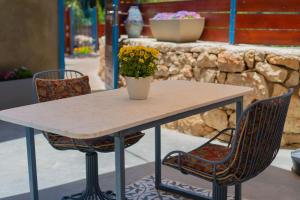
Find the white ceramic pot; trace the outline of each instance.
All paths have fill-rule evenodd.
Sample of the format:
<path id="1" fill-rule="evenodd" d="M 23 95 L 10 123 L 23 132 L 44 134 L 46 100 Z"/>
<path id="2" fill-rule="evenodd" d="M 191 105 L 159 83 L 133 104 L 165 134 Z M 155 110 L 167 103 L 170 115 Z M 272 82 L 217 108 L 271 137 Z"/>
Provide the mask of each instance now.
<path id="1" fill-rule="evenodd" d="M 139 100 L 146 100 L 149 94 L 150 86 L 152 78 L 153 77 L 149 76 L 144 78 L 142 77 L 137 78 L 133 77 L 125 77 L 127 85 L 127 89 L 130 99 Z"/>
<path id="2" fill-rule="evenodd" d="M 197 19 L 182 19 L 158 20 L 154 20 L 150 19 L 150 25 L 154 38 L 155 38 L 160 41 L 179 42 L 193 42 L 199 39 L 201 36 L 204 29 L 205 23 L 205 18 L 201 18 Z"/>

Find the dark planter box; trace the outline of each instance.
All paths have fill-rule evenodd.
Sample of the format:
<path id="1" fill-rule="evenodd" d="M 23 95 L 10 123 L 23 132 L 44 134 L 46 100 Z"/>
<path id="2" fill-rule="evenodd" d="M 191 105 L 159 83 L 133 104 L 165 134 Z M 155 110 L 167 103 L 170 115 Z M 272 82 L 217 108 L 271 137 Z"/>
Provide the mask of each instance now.
<path id="1" fill-rule="evenodd" d="M 31 78 L 29 79 L 25 79 L 6 81 L 1 81 L 0 84 L 0 110 L 7 109 L 20 106 L 27 105 L 32 103 L 32 80 Z"/>

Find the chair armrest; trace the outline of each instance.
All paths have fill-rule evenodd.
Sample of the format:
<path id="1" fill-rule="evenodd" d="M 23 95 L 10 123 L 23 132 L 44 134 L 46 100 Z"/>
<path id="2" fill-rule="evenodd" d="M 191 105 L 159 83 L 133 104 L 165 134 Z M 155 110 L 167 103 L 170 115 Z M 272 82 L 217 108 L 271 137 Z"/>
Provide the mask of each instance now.
<path id="1" fill-rule="evenodd" d="M 233 152 L 232 148 L 228 154 L 227 154 L 223 160 L 217 161 L 208 160 L 202 157 L 198 156 L 192 154 L 177 150 L 178 151 L 173 151 L 166 155 L 164 159 L 164 160 L 168 159 L 171 155 L 178 154 L 178 164 L 179 168 L 182 168 L 182 163 L 181 159 L 183 155 L 184 156 L 190 157 L 197 160 L 198 161 L 204 162 L 212 165 L 213 169 L 213 173 L 215 174 L 216 173 L 216 169 L 217 165 L 223 164 L 229 160 L 230 159 Z"/>
<path id="2" fill-rule="evenodd" d="M 225 133 L 229 130 L 231 130 L 230 135 L 231 133 L 230 137 L 230 141 L 229 139 L 228 146 L 226 147 L 230 147 L 232 140 L 234 131 L 237 129 L 234 128 L 227 128 L 221 131 L 216 135 L 208 141 L 201 146 L 202 147 L 210 143 L 216 139 L 221 135 Z"/>

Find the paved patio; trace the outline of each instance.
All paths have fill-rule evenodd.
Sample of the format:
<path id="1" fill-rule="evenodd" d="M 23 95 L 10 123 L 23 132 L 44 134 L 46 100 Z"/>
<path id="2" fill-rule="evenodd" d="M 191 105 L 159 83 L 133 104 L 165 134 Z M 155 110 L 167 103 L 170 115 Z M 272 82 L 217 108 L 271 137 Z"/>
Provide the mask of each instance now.
<path id="1" fill-rule="evenodd" d="M 42 190 L 41 195 L 41 199 L 45 200 L 59 199 L 63 194 L 65 195 L 78 192 L 83 188 L 85 175 L 85 159 L 84 154 L 77 151 L 58 151 L 52 148 L 47 142 L 42 135 L 37 132 L 36 139 L 36 143 L 38 175 L 39 188 Z M 22 127 L 2 122 L 0 122 L 0 148 L 6 150 L 0 152 L 1 165 L 0 166 L 0 199 L 11 200 L 24 200 L 29 199 L 28 193 L 29 191 L 27 170 L 26 149 L 26 144 Z M 299 191 L 295 190 L 293 184 L 300 185 L 300 179 L 290 172 L 291 167 L 290 150 L 286 150 L 282 149 L 275 160 L 270 168 L 260 176 L 247 184 L 245 194 L 248 199 L 277 199 L 268 196 L 275 187 L 281 189 L 270 196 L 274 197 L 284 196 L 280 190 L 290 194 L 285 199 L 295 199 L 294 196 L 300 195 Z M 140 142 L 126 150 L 127 183 L 131 183 L 145 176 L 153 173 L 154 169 L 153 165 L 154 157 L 154 129 L 145 130 L 147 134 Z M 186 151 L 190 150 L 204 143 L 207 139 L 182 134 L 175 131 L 164 129 L 162 131 L 162 151 L 163 155 L 173 150 L 178 149 Z M 66 58 L 66 68 L 77 70 L 89 75 L 91 84 L 93 90 L 100 90 L 104 89 L 104 84 L 97 75 L 99 62 L 99 57 L 90 57 L 88 58 Z M 104 189 L 113 189 L 114 153 L 108 153 L 106 154 L 99 154 L 99 166 L 100 182 Z M 170 178 L 174 177 L 178 180 L 197 186 L 209 188 L 208 184 L 190 176 L 184 176 L 179 174 L 173 170 L 167 168 L 164 173 Z M 255 189 L 259 191 L 255 196 Z"/>
<path id="2" fill-rule="evenodd" d="M 99 62 L 100 62 L 99 56 L 90 56 L 92 57 L 75 58 L 71 57 L 67 57 L 65 58 L 65 62 L 66 66 L 65 67 L 66 69 L 79 71 L 86 75 L 88 75 L 90 79 L 90 84 L 93 91 L 97 90 L 101 90 L 105 89 L 105 85 L 98 75 Z"/>
<path id="3" fill-rule="evenodd" d="M 85 177 L 85 163 L 84 154 L 77 151 L 58 151 L 53 149 L 40 133 L 36 137 L 36 143 L 38 174 L 39 188 L 49 192 L 54 190 L 58 193 L 73 192 L 79 192 L 73 188 L 82 188 L 82 181 Z M 26 153 L 25 139 L 22 135 L 23 128 L 2 122 L 0 124 L 0 148 L 6 150 L 0 152 L 0 160 L 2 161 L 0 167 L 0 198 L 9 197 L 20 195 L 21 199 L 28 199 L 21 195 L 28 192 L 28 183 Z M 150 163 L 154 161 L 154 129 L 145 130 L 147 134 L 140 142 L 126 150 L 126 168 L 133 167 Z M 163 155 L 175 149 L 180 149 L 186 151 L 205 143 L 206 139 L 182 134 L 175 131 L 164 129 L 162 131 L 162 151 Z M 272 165 L 284 169 L 279 171 L 294 177 L 290 171 L 291 165 L 290 154 L 290 150 L 281 150 Z M 99 154 L 99 174 L 105 174 L 114 171 L 114 153 L 108 153 L 106 154 Z M 136 171 L 140 178 L 152 173 L 151 166 L 147 166 L 144 172 L 142 167 Z M 282 174 L 271 173 L 273 177 L 267 177 L 273 179 L 279 181 Z M 136 180 L 133 172 L 128 177 L 128 181 Z M 109 187 L 112 183 L 113 179 L 109 179 L 107 183 L 100 181 Z M 106 175 L 103 177 L 112 177 L 112 175 Z M 300 179 L 295 180 L 300 184 Z M 56 186 L 63 186 L 64 189 Z M 17 199 L 19 198 L 9 198 L 12 199 Z"/>

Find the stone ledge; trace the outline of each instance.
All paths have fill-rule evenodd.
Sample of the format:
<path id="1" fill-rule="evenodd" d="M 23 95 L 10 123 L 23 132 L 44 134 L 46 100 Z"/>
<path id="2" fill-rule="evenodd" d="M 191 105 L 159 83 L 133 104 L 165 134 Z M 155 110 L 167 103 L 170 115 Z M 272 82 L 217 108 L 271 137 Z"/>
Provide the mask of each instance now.
<path id="1" fill-rule="evenodd" d="M 244 99 L 244 106 L 249 105 L 254 99 L 258 100 L 280 95 L 284 93 L 290 88 L 295 88 L 295 93 L 292 99 L 286 123 L 284 136 L 282 142 L 282 146 L 295 146 L 300 145 L 300 91 L 299 87 L 300 77 L 299 71 L 300 67 L 300 48 L 272 47 L 249 45 L 230 45 L 226 43 L 214 42 L 177 43 L 163 42 L 159 42 L 154 39 L 144 38 L 133 39 L 123 38 L 120 44 L 133 46 L 140 45 L 153 47 L 158 49 L 161 53 L 158 63 L 158 69 L 154 77 L 157 80 L 166 80 L 170 79 L 179 80 L 187 80 L 223 84 L 242 85 L 251 87 L 255 90 L 251 95 L 247 95 Z M 230 105 L 218 109 L 184 119 L 165 125 L 171 129 L 176 129 L 184 133 L 204 137 L 213 137 L 217 131 L 227 127 L 235 127 L 235 105 Z M 100 76 L 104 77 L 104 66 L 100 64 Z M 120 86 L 125 85 L 124 79 L 120 75 Z M 221 140 L 227 140 L 230 138 L 225 135 Z M 103 59 L 100 63 L 104 63 Z"/>
<path id="2" fill-rule="evenodd" d="M 250 45 L 246 44 L 232 45 L 222 42 L 217 42 L 199 41 L 192 43 L 179 43 L 165 42 L 157 41 L 156 39 L 150 38 L 127 38 L 123 37 L 122 40 L 125 44 L 144 45 L 150 46 L 153 47 L 167 47 L 180 50 L 189 49 L 196 48 L 194 49 L 200 48 L 198 49 L 205 48 L 217 48 L 227 50 L 236 51 L 240 51 L 245 52 L 243 51 L 253 50 L 266 53 L 269 54 L 277 54 L 291 56 L 296 56 L 300 58 L 300 47 L 274 47 L 259 45 Z"/>

